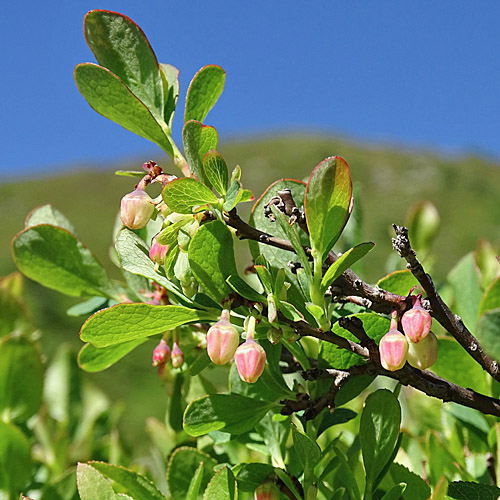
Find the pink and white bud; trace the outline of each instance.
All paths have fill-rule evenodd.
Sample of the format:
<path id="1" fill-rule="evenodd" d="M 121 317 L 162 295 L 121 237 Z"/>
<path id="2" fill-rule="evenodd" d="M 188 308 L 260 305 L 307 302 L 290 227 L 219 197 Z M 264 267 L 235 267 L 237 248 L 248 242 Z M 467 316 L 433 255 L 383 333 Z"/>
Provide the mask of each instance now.
<path id="1" fill-rule="evenodd" d="M 177 368 L 179 367 L 183 364 L 184 360 L 184 355 L 182 351 L 178 345 L 177 342 L 174 342 L 171 355 L 172 367 Z"/>
<path id="2" fill-rule="evenodd" d="M 270 481 L 266 481 L 257 487 L 254 493 L 254 500 L 280 500 L 280 491 L 274 483 Z"/>
<path id="3" fill-rule="evenodd" d="M 134 191 L 125 195 L 121 201 L 120 216 L 124 225 L 131 229 L 139 229 L 145 226 L 152 216 L 154 209 L 154 203 L 151 197 L 142 189 L 135 189 Z"/>
<path id="4" fill-rule="evenodd" d="M 221 365 L 225 364 L 232 359 L 238 346 L 240 337 L 237 330 L 229 321 L 229 310 L 225 309 L 221 312 L 221 317 L 219 321 L 210 327 L 207 333 L 207 353 L 214 364 Z"/>
<path id="5" fill-rule="evenodd" d="M 419 369 L 424 370 L 433 365 L 437 359 L 438 351 L 438 342 L 437 338 L 433 332 L 429 332 L 422 340 L 417 343 L 410 342 L 407 357 L 408 363 L 412 366 Z"/>
<path id="6" fill-rule="evenodd" d="M 169 348 L 165 340 L 161 339 L 160 343 L 156 346 L 153 352 L 152 366 L 155 367 L 159 365 L 165 364 L 169 362 L 171 353 Z"/>
<path id="7" fill-rule="evenodd" d="M 379 345 L 380 360 L 382 365 L 386 370 L 393 371 L 401 369 L 405 364 L 408 351 L 408 342 L 405 336 L 395 328 L 391 328 L 382 338 Z"/>
<path id="8" fill-rule="evenodd" d="M 422 307 L 418 297 L 417 298 L 413 308 L 405 312 L 402 317 L 401 322 L 404 332 L 411 343 L 417 343 L 419 342 L 428 335 L 432 325 L 432 318 L 428 311 L 427 311 Z"/>
<path id="9" fill-rule="evenodd" d="M 158 264 L 163 265 L 165 261 L 165 257 L 170 246 L 160 244 L 154 236 L 149 252 L 149 256 L 152 261 Z"/>
<path id="10" fill-rule="evenodd" d="M 246 341 L 237 348 L 234 357 L 240 377 L 242 380 L 248 383 L 255 383 L 261 375 L 264 369 L 266 360 L 266 354 L 264 349 L 250 336 L 249 336 Z"/>

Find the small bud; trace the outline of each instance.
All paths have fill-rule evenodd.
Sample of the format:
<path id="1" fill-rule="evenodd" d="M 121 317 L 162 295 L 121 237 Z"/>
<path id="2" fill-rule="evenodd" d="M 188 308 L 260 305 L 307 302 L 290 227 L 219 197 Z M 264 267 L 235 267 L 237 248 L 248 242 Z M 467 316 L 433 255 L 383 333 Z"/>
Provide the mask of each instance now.
<path id="1" fill-rule="evenodd" d="M 438 352 L 438 342 L 437 338 L 433 332 L 429 332 L 427 336 L 417 343 L 410 342 L 407 357 L 408 363 L 412 366 L 419 369 L 424 370 L 428 368 L 434 364 L 437 358 Z"/>
<path id="2" fill-rule="evenodd" d="M 210 358 L 215 364 L 221 365 L 225 364 L 232 359 L 239 344 L 239 335 L 235 327 L 229 322 L 229 310 L 225 309 L 222 312 L 220 320 L 209 328 L 207 335 L 207 351 Z"/>
<path id="3" fill-rule="evenodd" d="M 248 383 L 255 383 L 261 375 L 265 367 L 266 355 L 265 350 L 249 336 L 245 342 L 238 347 L 234 355 L 235 360 L 240 377 L 244 381 Z"/>
<path id="4" fill-rule="evenodd" d="M 150 196 L 143 189 L 135 189 L 133 192 L 129 193 L 122 198 L 121 203 L 120 216 L 124 225 L 131 229 L 139 229 L 145 226 L 152 216 L 154 209 L 154 203 Z"/>
<path id="5" fill-rule="evenodd" d="M 280 491 L 274 483 L 270 481 L 266 481 L 258 486 L 254 493 L 254 500 L 280 500 Z"/>
<path id="6" fill-rule="evenodd" d="M 421 306 L 418 296 L 413 308 L 405 312 L 402 317 L 401 322 L 404 332 L 408 338 L 409 341 L 413 343 L 417 343 L 427 336 L 432 326 L 432 318 L 428 312 Z"/>
<path id="7" fill-rule="evenodd" d="M 149 252 L 149 256 L 152 261 L 158 264 L 163 265 L 165 261 L 165 257 L 168 250 L 170 246 L 160 244 L 154 236 Z"/>
<path id="8" fill-rule="evenodd" d="M 408 348 L 408 342 L 405 336 L 395 328 L 391 328 L 389 332 L 384 335 L 381 340 L 379 345 L 380 359 L 382 365 L 386 370 L 393 371 L 401 369 L 405 365 Z"/>
<path id="9" fill-rule="evenodd" d="M 172 365 L 175 369 L 179 367 L 183 364 L 184 360 L 184 355 L 182 351 L 178 345 L 177 342 L 174 342 L 172 351 L 171 356 Z"/>
<path id="10" fill-rule="evenodd" d="M 153 352 L 153 359 L 152 366 L 155 367 L 159 365 L 166 364 L 170 359 L 170 350 L 165 340 L 161 339 L 160 343 L 156 346 Z"/>

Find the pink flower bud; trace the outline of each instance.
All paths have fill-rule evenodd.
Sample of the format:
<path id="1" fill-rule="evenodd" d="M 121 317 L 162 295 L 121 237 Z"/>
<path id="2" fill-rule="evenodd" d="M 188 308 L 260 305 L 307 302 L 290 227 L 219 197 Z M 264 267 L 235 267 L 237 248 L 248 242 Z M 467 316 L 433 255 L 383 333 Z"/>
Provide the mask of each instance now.
<path id="1" fill-rule="evenodd" d="M 386 370 L 393 371 L 401 369 L 405 365 L 408 348 L 408 342 L 405 336 L 395 328 L 391 328 L 382 338 L 379 345 L 380 359 L 382 365 Z"/>
<path id="2" fill-rule="evenodd" d="M 157 367 L 155 366 L 167 364 L 170 359 L 170 350 L 165 340 L 161 339 L 160 343 L 156 347 L 153 352 L 153 359 L 152 366 Z"/>
<path id="3" fill-rule="evenodd" d="M 266 355 L 265 350 L 249 336 L 245 342 L 238 347 L 234 355 L 235 360 L 240 377 L 244 381 L 248 383 L 255 383 L 261 375 L 265 367 Z"/>
<path id="4" fill-rule="evenodd" d="M 235 327 L 229 322 L 229 310 L 224 309 L 222 312 L 220 320 L 218 322 L 211 326 L 207 333 L 207 351 L 210 358 L 215 364 L 222 365 L 231 360 L 234 355 L 239 343 L 239 335 Z"/>
<path id="5" fill-rule="evenodd" d="M 266 481 L 257 487 L 254 493 L 254 500 L 280 500 L 280 491 L 274 483 L 270 481 Z"/>
<path id="6" fill-rule="evenodd" d="M 402 317 L 401 322 L 404 332 L 408 338 L 409 341 L 413 343 L 417 343 L 427 336 L 431 328 L 432 322 L 432 318 L 429 313 L 422 307 L 418 298 L 417 298 L 413 308 L 405 312 Z"/>
<path id="7" fill-rule="evenodd" d="M 149 251 L 149 256 L 152 261 L 158 264 L 163 265 L 165 261 L 165 257 L 169 247 L 168 245 L 163 245 L 158 242 L 154 236 L 152 244 Z"/>
<path id="8" fill-rule="evenodd" d="M 150 196 L 143 189 L 136 189 L 132 192 L 127 194 L 122 198 L 121 203 L 120 216 L 124 225 L 131 229 L 139 229 L 145 226 L 149 221 L 154 210 L 154 203 Z"/>
<path id="9" fill-rule="evenodd" d="M 183 364 L 184 360 L 184 355 L 182 351 L 178 345 L 177 342 L 174 342 L 171 357 L 172 365 L 175 369 L 179 367 Z"/>
<path id="10" fill-rule="evenodd" d="M 408 363 L 412 366 L 419 369 L 424 370 L 428 368 L 434 364 L 437 358 L 438 352 L 438 342 L 437 338 L 433 332 L 429 332 L 424 338 L 417 343 L 410 342 L 407 357 Z"/>

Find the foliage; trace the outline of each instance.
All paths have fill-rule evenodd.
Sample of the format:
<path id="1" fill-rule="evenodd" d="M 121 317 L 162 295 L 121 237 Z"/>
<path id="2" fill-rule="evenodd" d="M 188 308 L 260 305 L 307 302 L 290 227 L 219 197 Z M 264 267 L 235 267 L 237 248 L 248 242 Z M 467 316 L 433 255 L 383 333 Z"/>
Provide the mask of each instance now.
<path id="1" fill-rule="evenodd" d="M 360 231 L 353 216 L 353 186 L 347 161 L 337 156 L 325 158 L 311 173 L 307 182 L 285 178 L 271 185 L 254 204 L 249 225 L 237 215 L 240 204 L 253 200 L 252 192 L 243 187 L 241 167 L 231 170 L 218 150 L 218 132 L 203 123 L 222 92 L 226 73 L 217 66 L 205 66 L 194 77 L 187 92 L 183 131 L 183 154 L 172 138 L 172 125 L 179 92 L 178 69 L 159 63 L 142 30 L 130 19 L 118 13 L 94 10 L 85 17 L 85 37 L 99 64 L 80 64 L 75 69 L 75 80 L 82 95 L 97 112 L 158 145 L 169 155 L 184 177 L 172 176 L 151 160 L 143 165 L 143 172 L 120 172 L 136 179 L 135 192 L 162 186 L 151 215 L 149 196 L 123 197 L 120 223 L 115 226 L 113 255 L 122 279 L 113 279 L 78 236 L 72 223 L 53 207 L 43 206 L 32 212 L 12 245 L 14 260 L 23 274 L 51 289 L 84 300 L 71 313 L 88 317 L 81 327 L 80 338 L 85 344 L 77 357 L 81 369 L 91 372 L 105 370 L 151 339 L 163 348 L 155 351 L 154 364 L 170 395 L 165 423 L 149 421 L 153 452 L 143 463 L 123 448 L 115 413 L 104 396 L 92 387 L 81 386 L 71 353 L 62 347 L 45 367 L 23 303 L 19 274 L 1 280 L 0 297 L 5 311 L 0 326 L 0 489 L 9 500 L 23 494 L 55 499 L 249 499 L 261 485 L 272 482 L 280 499 L 416 499 L 459 498 L 495 494 L 499 462 L 486 454 L 500 447 L 499 428 L 493 417 L 500 416 L 497 334 L 500 308 L 499 264 L 490 248 L 483 246 L 459 262 L 439 292 L 411 247 L 406 227 L 395 226 L 394 247 L 411 271 L 395 271 L 371 286 L 352 271 L 374 246 L 372 242 L 351 241 Z M 389 330 L 400 328 L 400 318 L 420 302 L 426 307 L 419 314 L 432 316 L 439 339 L 440 356 L 431 373 L 406 364 L 400 369 L 383 369 L 384 349 L 377 346 Z M 409 224 L 425 264 L 432 264 L 430 250 L 439 220 L 427 203 L 416 207 Z M 231 352 L 221 336 L 206 333 L 224 317 L 245 342 Z M 248 239 L 254 261 L 246 274 L 234 253 L 235 238 Z M 234 355 L 237 362 L 215 367 L 207 353 L 206 342 L 215 342 L 223 360 Z M 153 239 L 165 252 L 153 255 Z M 470 378 L 464 379 L 463 365 L 470 368 Z M 445 405 L 427 399 L 427 395 L 443 400 Z M 129 219 L 143 222 L 130 228 Z M 133 218 L 135 210 L 148 217 Z M 454 316 L 442 297 L 454 307 Z"/>

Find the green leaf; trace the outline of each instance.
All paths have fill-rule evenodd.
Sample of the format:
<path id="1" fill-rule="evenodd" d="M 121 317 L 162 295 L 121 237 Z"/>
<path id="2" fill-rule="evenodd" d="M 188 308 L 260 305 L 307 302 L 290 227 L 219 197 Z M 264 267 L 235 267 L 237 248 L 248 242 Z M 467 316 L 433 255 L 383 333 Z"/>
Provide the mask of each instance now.
<path id="1" fill-rule="evenodd" d="M 186 98 L 184 122 L 191 120 L 196 120 L 202 123 L 208 113 L 217 101 L 224 87 L 225 79 L 225 73 L 223 69 L 216 65 L 207 65 L 199 70 L 193 78 L 189 86 Z"/>
<path id="2" fill-rule="evenodd" d="M 167 470 L 167 482 L 172 500 L 185 500 L 190 487 L 191 479 L 199 468 L 200 464 L 203 464 L 202 479 L 200 483 L 200 489 L 204 490 L 208 484 L 214 473 L 214 467 L 218 464 L 215 460 L 207 454 L 191 447 L 180 447 L 173 452 L 170 458 Z"/>
<path id="3" fill-rule="evenodd" d="M 183 138 L 184 152 L 190 171 L 200 180 L 207 184 L 208 180 L 205 177 L 203 167 L 203 159 L 206 153 L 211 149 L 216 150 L 218 145 L 218 135 L 216 129 L 210 126 L 204 125 L 198 121 L 191 120 L 185 123 L 183 130 Z"/>
<path id="4" fill-rule="evenodd" d="M 482 483 L 478 483 L 462 481 L 457 481 L 449 484 L 448 491 L 447 493 L 449 498 L 455 500 L 497 500 L 500 495 L 500 488 L 495 486 Z"/>
<path id="5" fill-rule="evenodd" d="M 41 404 L 42 399 L 44 371 L 39 351 L 31 341 L 19 335 L 4 336 L 0 341 L 0 417 L 7 420 L 24 422 L 37 412 Z"/>
<path id="6" fill-rule="evenodd" d="M 218 199 L 214 193 L 207 187 L 196 180 L 192 178 L 179 178 L 167 184 L 163 190 L 162 195 L 164 201 L 172 211 L 183 214 L 192 214 L 194 207 L 210 204 L 218 204 Z"/>
<path id="7" fill-rule="evenodd" d="M 375 245 L 374 243 L 370 242 L 362 243 L 350 249 L 338 258 L 328 269 L 321 281 L 322 293 L 324 294 L 329 286 L 345 271 L 349 268 L 356 262 L 367 254 Z"/>
<path id="8" fill-rule="evenodd" d="M 147 106 L 156 119 L 163 120 L 163 89 L 161 76 L 157 59 L 142 29 L 129 18 L 119 13 L 101 10 L 92 10 L 86 14 L 84 21 L 85 38 L 100 65 L 106 68 L 119 77 L 135 96 Z"/>
<path id="9" fill-rule="evenodd" d="M 175 295 L 184 302 L 188 303 L 181 290 L 156 270 L 156 267 L 149 257 L 149 249 L 143 240 L 131 230 L 124 228 L 118 234 L 115 245 L 121 265 L 123 269 L 133 274 L 142 276 L 152 280 L 162 286 Z M 173 249 L 177 248 L 174 245 Z"/>
<path id="10" fill-rule="evenodd" d="M 93 461 L 88 463 L 88 465 L 100 472 L 103 476 L 114 481 L 116 485 L 121 487 L 131 497 L 135 500 L 165 500 L 164 496 L 149 479 L 135 472 L 124 467 L 101 462 Z"/>
<path id="11" fill-rule="evenodd" d="M 257 423 L 261 420 L 267 411 L 278 407 L 278 404 L 253 399 L 233 394 L 212 394 L 195 400 L 189 404 L 184 415 L 184 429 L 190 436 L 200 436 L 215 430 L 221 430 L 233 434 L 241 434 L 254 428 Z"/>
<path id="12" fill-rule="evenodd" d="M 237 465 L 233 468 L 233 472 L 235 472 L 239 490 L 246 492 L 254 493 L 255 489 L 266 480 L 265 479 L 273 473 L 274 468 L 270 464 L 258 463 L 246 463 Z"/>
<path id="13" fill-rule="evenodd" d="M 169 246 L 173 245 L 177 243 L 178 235 L 179 232 L 183 226 L 194 219 L 190 216 L 186 216 L 186 220 L 181 220 L 169 225 L 160 231 L 155 237 L 158 243 Z"/>
<path id="14" fill-rule="evenodd" d="M 90 317 L 83 325 L 80 334 L 81 341 L 92 343 L 95 347 L 100 348 L 140 339 L 167 331 L 182 325 L 200 321 L 211 322 L 215 320 L 214 315 L 204 311 L 200 311 L 181 306 L 173 305 L 160 306 L 143 303 L 136 303 L 130 304 L 126 303 L 117 305 L 99 312 Z"/>
<path id="15" fill-rule="evenodd" d="M 80 351 L 78 357 L 78 364 L 80 368 L 87 372 L 92 373 L 105 370 L 127 355 L 137 347 L 148 340 L 144 338 L 110 346 L 103 348 L 97 348 L 90 344 L 86 344 Z"/>
<path id="16" fill-rule="evenodd" d="M 341 408 L 336 408 L 332 413 L 328 412 L 324 412 L 322 417 L 321 422 L 318 428 L 317 434 L 318 438 L 324 431 L 333 426 L 345 423 L 351 420 L 357 416 L 357 413 L 349 409 Z"/>
<path id="17" fill-rule="evenodd" d="M 172 65 L 160 63 L 160 70 L 162 75 L 162 79 L 164 100 L 164 110 L 163 117 L 170 130 L 171 128 L 173 119 L 179 96 L 179 70 Z"/>
<path id="18" fill-rule="evenodd" d="M 234 180 L 231 184 L 225 196 L 225 200 L 223 208 L 226 212 L 230 211 L 235 207 L 238 202 L 238 199 L 242 190 L 242 186 L 240 180 Z"/>
<path id="19" fill-rule="evenodd" d="M 479 307 L 479 311 L 478 313 L 480 317 L 486 312 L 490 310 L 500 308 L 500 277 L 492 282 L 483 295 L 480 302 Z"/>
<path id="20" fill-rule="evenodd" d="M 196 357 L 189 365 L 189 376 L 195 376 L 202 372 L 206 367 L 210 366 L 211 361 L 206 350 L 202 350 L 201 354 Z"/>
<path id="21" fill-rule="evenodd" d="M 198 281 L 204 288 L 209 296 L 219 303 L 230 294 L 232 290 L 229 286 L 226 281 L 230 276 L 237 274 L 237 270 L 234 255 L 232 234 L 225 224 L 220 221 L 212 221 L 201 226 L 191 240 L 188 251 L 189 263 L 193 274 Z"/>
<path id="22" fill-rule="evenodd" d="M 223 466 L 214 476 L 209 483 L 203 495 L 203 500 L 236 500 L 238 497 L 237 485 L 232 471 L 226 466 Z"/>
<path id="23" fill-rule="evenodd" d="M 303 321 L 304 317 L 300 311 L 292 304 L 288 302 L 284 301 L 279 301 L 279 309 L 287 319 L 297 322 L 298 321 Z"/>
<path id="24" fill-rule="evenodd" d="M 105 68 L 89 63 L 76 65 L 74 73 L 75 80 L 80 92 L 94 110 L 105 117 L 117 123 L 126 129 L 140 136 L 153 142 L 163 149 L 168 154 L 173 156 L 172 146 L 169 138 L 146 105 L 137 98 L 126 86 L 120 78 Z"/>
<path id="25" fill-rule="evenodd" d="M 228 183 L 228 168 L 222 156 L 215 150 L 211 149 L 204 155 L 203 162 L 203 167 L 204 175 L 221 196 L 226 195 Z"/>
<path id="26" fill-rule="evenodd" d="M 436 374 L 454 383 L 463 387 L 472 387 L 480 393 L 487 394 L 489 390 L 485 373 L 481 367 L 463 348 L 455 339 L 447 337 L 440 337 L 438 340 L 438 357 L 432 369 Z"/>
<path id="27" fill-rule="evenodd" d="M 478 318 L 479 305 L 482 295 L 482 291 L 480 283 L 480 278 L 477 266 L 475 262 L 473 253 L 471 252 L 461 259 L 448 275 L 448 280 L 454 292 L 455 302 L 454 312 L 461 316 L 462 320 L 469 330 L 473 331 L 475 330 Z"/>
<path id="28" fill-rule="evenodd" d="M 190 482 L 188 490 L 186 496 L 186 500 L 197 500 L 199 495 L 201 484 L 203 477 L 203 471 L 204 467 L 203 463 L 200 463 L 193 476 Z"/>
<path id="29" fill-rule="evenodd" d="M 377 284 L 381 289 L 403 296 L 407 296 L 412 288 L 419 285 L 419 282 L 409 270 L 405 269 L 406 270 L 399 270 L 389 274 L 380 280 Z"/>
<path id="30" fill-rule="evenodd" d="M 18 427 L 12 424 L 6 423 L 0 420 L 0 491 L 8 492 L 9 491 L 14 494 L 5 498 L 16 498 L 20 491 L 26 488 L 31 478 L 33 464 L 32 464 L 30 444 L 28 440 Z"/>
<path id="31" fill-rule="evenodd" d="M 23 274 L 47 287 L 72 296 L 101 296 L 113 298 L 115 292 L 114 287 L 110 282 L 105 271 L 91 252 L 72 234 L 65 229 L 47 224 L 43 224 L 25 229 L 14 238 L 12 245 L 14 259 L 18 268 Z"/>
<path id="32" fill-rule="evenodd" d="M 371 491 L 373 484 L 392 456 L 397 443 L 400 430 L 401 418 L 401 409 L 397 399 L 391 391 L 385 389 L 381 389 L 371 394 L 367 398 L 361 415 L 360 426 L 360 438 L 363 461 L 366 473 L 366 492 Z"/>
<path id="33" fill-rule="evenodd" d="M 265 302 L 265 297 L 252 288 L 249 284 L 238 275 L 230 275 L 226 280 L 230 287 L 237 293 L 248 300 L 255 302 Z"/>
<path id="34" fill-rule="evenodd" d="M 497 308 L 484 313 L 480 318 L 477 325 L 476 335 L 477 339 L 483 347 L 484 351 L 500 363 L 500 308 Z"/>
<path id="35" fill-rule="evenodd" d="M 39 207 L 30 212 L 27 217 L 25 223 L 25 229 L 40 224 L 48 224 L 60 227 L 72 233 L 76 236 L 77 234 L 75 228 L 67 218 L 60 212 L 51 205 L 47 204 Z"/>
<path id="36" fill-rule="evenodd" d="M 389 473 L 395 483 L 406 483 L 408 486 L 401 496 L 405 500 L 426 500 L 430 497 L 431 491 L 428 485 L 421 477 L 407 469 L 406 467 L 397 463 L 393 463 L 389 469 Z"/>
<path id="37" fill-rule="evenodd" d="M 276 474 L 283 483 L 287 486 L 290 491 L 294 496 L 296 500 L 301 500 L 303 497 L 299 492 L 294 482 L 290 476 L 283 470 L 276 467 L 275 472 Z"/>
<path id="38" fill-rule="evenodd" d="M 344 370 L 363 362 L 361 357 L 345 349 L 342 349 L 333 344 L 327 342 L 321 341 L 320 346 L 320 352 L 319 357 L 333 368 Z M 373 339 L 378 343 L 382 336 L 389 331 L 390 322 L 389 319 L 373 313 L 359 313 L 348 317 L 356 317 L 360 319 L 368 336 Z M 343 337 L 358 343 L 358 340 L 349 332 L 336 323 L 332 328 L 332 332 Z"/>
<path id="39" fill-rule="evenodd" d="M 19 295 L 12 290 L 9 285 L 9 276 L 0 280 L 0 337 L 16 331 L 23 331 L 29 327 L 30 323 L 26 306 Z M 20 277 L 22 276 L 18 273 L 15 273 Z"/>
<path id="40" fill-rule="evenodd" d="M 381 499 L 382 500 L 400 500 L 401 496 L 407 488 L 407 484 L 405 483 L 399 483 L 394 486 L 386 493 L 384 495 Z"/>
<path id="41" fill-rule="evenodd" d="M 305 470 L 306 475 L 308 470 L 310 472 L 319 461 L 321 457 L 321 450 L 316 442 L 312 440 L 309 436 L 298 430 L 294 424 L 292 427 L 293 444 L 299 458 Z"/>
<path id="42" fill-rule="evenodd" d="M 347 221 L 352 210 L 352 184 L 347 163 L 341 157 L 331 157 L 326 159 L 317 166 L 310 175 L 305 194 L 305 212 L 310 235 L 312 248 L 324 259 L 338 239 Z"/>
<path id="43" fill-rule="evenodd" d="M 81 463 L 79 463 L 77 467 L 77 478 L 78 490 L 81 500 L 115 500 L 116 498 L 114 491 L 110 484 L 105 477 L 90 465 Z"/>

